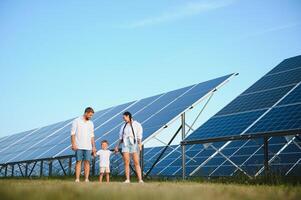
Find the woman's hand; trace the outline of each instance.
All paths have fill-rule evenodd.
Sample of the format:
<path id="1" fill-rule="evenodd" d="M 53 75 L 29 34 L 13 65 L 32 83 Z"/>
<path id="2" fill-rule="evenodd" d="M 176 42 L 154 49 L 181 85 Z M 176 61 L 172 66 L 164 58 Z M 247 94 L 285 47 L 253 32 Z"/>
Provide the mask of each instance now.
<path id="1" fill-rule="evenodd" d="M 114 150 L 115 153 L 118 153 L 119 151 L 119 147 L 117 145 Z"/>

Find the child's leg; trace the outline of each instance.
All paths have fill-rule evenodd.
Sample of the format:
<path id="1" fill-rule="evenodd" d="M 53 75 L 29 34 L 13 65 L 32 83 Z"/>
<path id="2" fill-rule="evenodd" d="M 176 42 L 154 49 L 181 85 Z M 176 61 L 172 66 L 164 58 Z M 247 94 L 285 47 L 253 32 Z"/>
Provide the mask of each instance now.
<path id="1" fill-rule="evenodd" d="M 99 182 L 102 182 L 103 178 L 103 173 L 100 173 L 99 178 Z"/>
<path id="2" fill-rule="evenodd" d="M 106 173 L 106 182 L 109 183 L 110 181 L 110 173 Z"/>

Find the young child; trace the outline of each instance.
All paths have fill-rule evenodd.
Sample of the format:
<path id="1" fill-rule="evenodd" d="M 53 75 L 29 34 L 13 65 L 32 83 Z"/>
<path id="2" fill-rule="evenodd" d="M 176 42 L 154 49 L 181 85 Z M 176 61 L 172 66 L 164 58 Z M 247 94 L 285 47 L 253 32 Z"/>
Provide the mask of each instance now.
<path id="1" fill-rule="evenodd" d="M 102 142 L 101 140 L 101 150 L 97 151 L 96 155 L 99 156 L 99 161 L 100 171 L 99 182 L 102 182 L 103 177 L 104 173 L 106 177 L 106 182 L 109 182 L 110 174 L 110 159 L 111 151 L 107 149 L 108 147 L 108 142 L 107 140 L 103 140 Z"/>

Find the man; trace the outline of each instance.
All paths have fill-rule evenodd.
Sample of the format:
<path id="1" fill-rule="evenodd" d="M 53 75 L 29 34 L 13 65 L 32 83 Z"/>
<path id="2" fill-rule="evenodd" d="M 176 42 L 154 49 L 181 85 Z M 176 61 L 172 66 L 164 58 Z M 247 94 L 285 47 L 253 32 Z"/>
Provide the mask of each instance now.
<path id="1" fill-rule="evenodd" d="M 91 152 L 96 153 L 95 143 L 94 138 L 94 127 L 93 123 L 90 119 L 94 116 L 94 111 L 91 107 L 87 107 L 89 108 L 86 108 L 83 116 L 79 117 L 73 121 L 71 131 L 71 138 L 72 150 L 75 151 L 76 161 L 75 172 L 76 178 L 75 182 L 79 182 L 80 180 L 81 166 L 83 160 L 84 162 L 84 170 L 85 182 L 89 182 L 90 163 L 91 157 Z"/>

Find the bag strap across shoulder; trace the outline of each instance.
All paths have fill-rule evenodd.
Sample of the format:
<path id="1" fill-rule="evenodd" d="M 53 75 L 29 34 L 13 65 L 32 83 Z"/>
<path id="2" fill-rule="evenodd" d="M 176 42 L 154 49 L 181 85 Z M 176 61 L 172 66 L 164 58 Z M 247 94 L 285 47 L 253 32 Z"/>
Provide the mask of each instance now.
<path id="1" fill-rule="evenodd" d="M 134 138 L 134 143 L 136 143 L 136 138 L 134 130 L 132 123 L 130 123 L 131 128 Z M 124 133 L 125 135 L 124 131 L 128 123 L 126 122 L 123 128 L 123 132 L 122 137 L 123 139 Z"/>

